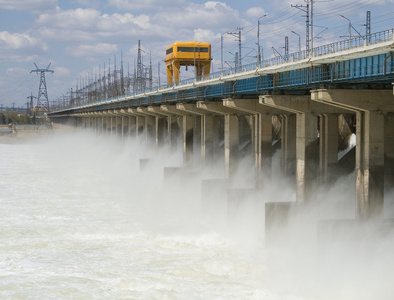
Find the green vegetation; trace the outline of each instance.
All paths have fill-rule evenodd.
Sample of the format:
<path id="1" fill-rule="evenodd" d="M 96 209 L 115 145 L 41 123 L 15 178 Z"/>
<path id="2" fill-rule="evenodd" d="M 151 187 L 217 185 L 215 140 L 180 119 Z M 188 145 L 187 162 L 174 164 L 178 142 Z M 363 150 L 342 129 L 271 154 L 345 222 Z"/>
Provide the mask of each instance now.
<path id="1" fill-rule="evenodd" d="M 19 114 L 15 112 L 7 111 L 0 111 L 0 124 L 4 125 L 5 124 L 11 124 L 9 123 L 18 124 L 32 124 L 31 120 L 29 115 L 25 113 Z"/>

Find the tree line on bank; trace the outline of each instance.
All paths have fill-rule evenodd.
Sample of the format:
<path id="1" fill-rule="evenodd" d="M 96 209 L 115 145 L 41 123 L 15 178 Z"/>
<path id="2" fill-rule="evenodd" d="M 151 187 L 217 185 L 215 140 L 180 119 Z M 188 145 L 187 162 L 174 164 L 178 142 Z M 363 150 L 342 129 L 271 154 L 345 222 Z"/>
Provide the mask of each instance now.
<path id="1" fill-rule="evenodd" d="M 1 125 L 8 124 L 32 124 L 32 121 L 30 117 L 27 113 L 20 114 L 15 112 L 9 111 L 0 111 L 0 123 Z"/>

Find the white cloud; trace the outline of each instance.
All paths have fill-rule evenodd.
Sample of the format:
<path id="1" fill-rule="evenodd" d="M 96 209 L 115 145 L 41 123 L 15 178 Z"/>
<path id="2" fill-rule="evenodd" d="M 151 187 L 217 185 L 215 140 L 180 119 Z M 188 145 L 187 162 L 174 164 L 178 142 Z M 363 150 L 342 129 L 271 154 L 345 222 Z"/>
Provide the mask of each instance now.
<path id="1" fill-rule="evenodd" d="M 18 68 L 7 68 L 6 72 L 7 76 L 11 76 L 15 77 L 29 74 L 30 71 L 27 70 L 23 68 L 20 68 L 16 67 Z"/>
<path id="2" fill-rule="evenodd" d="M 168 30 L 175 29 L 179 30 L 182 29 L 193 29 L 197 28 L 210 29 L 215 28 L 221 30 L 231 28 L 235 26 L 245 26 L 245 21 L 241 19 L 238 12 L 222 2 L 214 1 L 209 1 L 201 5 L 200 4 L 190 3 L 189 7 L 181 8 L 175 8 L 171 10 L 171 13 L 165 11 L 158 13 L 155 17 L 163 28 L 168 28 Z M 170 33 L 174 35 L 174 31 Z"/>
<path id="3" fill-rule="evenodd" d="M 46 50 L 47 46 L 31 36 L 27 34 L 23 33 L 10 33 L 6 31 L 2 31 L 1 33 L 0 31 L 0 49 L 11 49 L 15 50 L 25 48 L 36 48 L 38 47 L 44 50 Z"/>
<path id="4" fill-rule="evenodd" d="M 266 13 L 264 9 L 260 7 L 252 7 L 247 10 L 245 14 L 249 18 L 258 20 L 257 19 L 262 16 Z"/>
<path id="5" fill-rule="evenodd" d="M 109 4 L 112 5 L 121 10 L 134 11 L 145 11 L 158 10 L 163 9 L 163 6 L 167 8 L 171 6 L 174 7 L 178 7 L 185 3 L 185 1 L 183 0 L 173 0 L 169 1 L 157 0 L 109 0 Z"/>
<path id="6" fill-rule="evenodd" d="M 202 29 L 195 29 L 194 32 L 194 40 L 197 41 L 209 41 L 211 42 L 216 39 L 216 35 L 215 34 L 212 30 Z"/>
<path id="7" fill-rule="evenodd" d="M 100 16 L 100 12 L 96 10 L 92 9 L 86 9 L 78 8 L 74 10 L 68 10 L 64 11 L 58 10 L 54 13 L 49 13 L 41 14 L 36 22 L 40 26 L 47 26 L 50 28 L 60 28 L 72 30 L 73 29 L 89 29 L 94 28 L 94 26 L 97 22 Z"/>
<path id="8" fill-rule="evenodd" d="M 82 57 L 87 57 L 97 55 L 109 55 L 114 53 L 118 51 L 117 45 L 105 43 L 100 43 L 96 44 L 87 44 L 81 45 L 74 47 L 67 47 L 66 49 L 66 53 L 71 56 Z"/>
<path id="9" fill-rule="evenodd" d="M 57 77 L 69 76 L 70 74 L 71 73 L 69 68 L 63 67 L 55 67 L 54 70 L 54 74 L 55 72 Z"/>
<path id="10" fill-rule="evenodd" d="M 117 41 L 134 36 L 143 36 L 150 33 L 144 31 L 150 30 L 150 16 L 143 14 L 135 16 L 129 13 L 121 14 L 118 13 L 101 15 L 98 10 L 90 9 L 83 9 L 79 8 L 74 10 L 60 11 L 60 10 L 53 14 L 41 14 L 36 23 L 39 28 L 38 30 L 43 39 L 51 39 L 61 41 L 87 41 L 92 42 L 96 41 L 109 42 Z"/>
<path id="11" fill-rule="evenodd" d="M 56 9 L 58 2 L 57 0 L 33 0 L 35 1 L 29 0 L 0 0 L 0 8 L 2 9 L 13 10 L 26 11 L 30 12 L 37 13 L 44 11 L 52 10 Z"/>

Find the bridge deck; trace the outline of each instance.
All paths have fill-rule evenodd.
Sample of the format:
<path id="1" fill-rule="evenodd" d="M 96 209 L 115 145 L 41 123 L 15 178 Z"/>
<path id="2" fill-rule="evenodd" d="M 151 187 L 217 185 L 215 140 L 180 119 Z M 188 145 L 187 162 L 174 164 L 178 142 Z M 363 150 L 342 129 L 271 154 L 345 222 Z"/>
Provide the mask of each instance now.
<path id="1" fill-rule="evenodd" d="M 56 110 L 50 115 L 87 111 L 160 104 L 171 102 L 204 100 L 235 96 L 242 96 L 262 94 L 277 89 L 290 89 L 294 92 L 302 90 L 306 91 L 327 84 L 337 84 L 346 86 L 365 83 L 388 87 L 394 79 L 394 58 L 392 54 L 394 47 L 394 29 L 384 31 L 362 37 L 355 38 L 318 47 L 309 52 L 303 51 L 262 61 L 243 66 L 236 70 L 232 69 L 214 73 L 204 77 L 188 79 L 180 82 L 122 96 L 89 103 L 79 104 Z"/>

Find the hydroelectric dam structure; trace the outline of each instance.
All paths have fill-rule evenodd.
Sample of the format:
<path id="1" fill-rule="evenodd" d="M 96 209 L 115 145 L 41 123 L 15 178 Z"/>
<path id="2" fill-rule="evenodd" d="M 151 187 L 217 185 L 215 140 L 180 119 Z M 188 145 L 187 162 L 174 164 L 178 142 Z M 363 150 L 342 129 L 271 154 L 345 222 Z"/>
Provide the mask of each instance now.
<path id="1" fill-rule="evenodd" d="M 292 208 L 301 208 L 317 200 L 316 193 L 321 186 L 332 184 L 345 174 L 355 172 L 355 183 L 348 189 L 355 189 L 355 220 L 364 221 L 372 220 L 384 221 L 384 196 L 393 191 L 394 184 L 394 97 L 393 93 L 394 75 L 394 29 L 384 31 L 346 40 L 258 62 L 251 64 L 153 88 L 123 96 L 87 103 L 72 104 L 51 110 L 49 116 L 54 123 L 70 123 L 80 128 L 93 130 L 99 134 L 109 134 L 124 137 L 130 136 L 148 140 L 158 147 L 164 147 L 183 149 L 183 166 L 207 167 L 221 159 L 223 166 L 223 181 L 216 181 L 215 185 L 222 185 L 232 181 L 242 162 L 249 161 L 254 173 L 256 190 L 262 185 L 272 174 L 273 153 L 279 153 L 281 173 L 295 180 L 296 202 L 265 203 L 266 227 L 285 220 Z M 348 145 L 351 136 L 355 137 L 356 142 L 353 148 Z M 345 150 L 345 156 L 338 155 Z"/>

